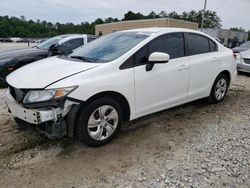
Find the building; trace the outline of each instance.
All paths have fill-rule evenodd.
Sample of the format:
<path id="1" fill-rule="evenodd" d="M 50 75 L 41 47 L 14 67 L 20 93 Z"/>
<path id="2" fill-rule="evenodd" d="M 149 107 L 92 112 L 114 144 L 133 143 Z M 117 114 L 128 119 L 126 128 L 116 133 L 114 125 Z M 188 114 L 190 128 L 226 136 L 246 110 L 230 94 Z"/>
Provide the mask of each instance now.
<path id="1" fill-rule="evenodd" d="M 214 38 L 219 39 L 220 41 L 223 45 L 231 48 L 239 45 L 247 41 L 248 39 L 248 32 L 243 32 L 230 30 L 217 28 L 206 28 L 201 31 L 213 37 Z"/>
<path id="2" fill-rule="evenodd" d="M 98 36 L 106 35 L 117 31 L 132 29 L 140 28 L 155 27 L 171 27 L 184 28 L 197 30 L 198 28 L 198 23 L 191 22 L 187 21 L 180 20 L 168 18 L 160 18 L 156 19 L 150 19 L 136 20 L 126 21 L 116 22 L 104 24 L 100 24 L 95 26 L 95 34 Z"/>

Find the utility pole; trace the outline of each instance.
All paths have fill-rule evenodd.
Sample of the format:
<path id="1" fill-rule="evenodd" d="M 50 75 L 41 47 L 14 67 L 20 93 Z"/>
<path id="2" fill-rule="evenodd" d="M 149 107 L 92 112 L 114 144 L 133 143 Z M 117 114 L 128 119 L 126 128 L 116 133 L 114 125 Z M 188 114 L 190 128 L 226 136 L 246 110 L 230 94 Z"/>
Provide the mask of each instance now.
<path id="1" fill-rule="evenodd" d="M 204 7 L 202 15 L 202 19 L 201 28 L 201 32 L 203 30 L 204 24 L 205 15 L 207 3 L 207 0 L 205 0 Z"/>

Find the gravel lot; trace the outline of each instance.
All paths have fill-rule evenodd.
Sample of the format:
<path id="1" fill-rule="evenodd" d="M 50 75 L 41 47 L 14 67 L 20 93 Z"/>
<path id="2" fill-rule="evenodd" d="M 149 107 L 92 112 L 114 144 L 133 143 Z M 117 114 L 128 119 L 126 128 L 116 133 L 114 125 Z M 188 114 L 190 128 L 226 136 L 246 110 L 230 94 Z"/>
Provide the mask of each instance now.
<path id="1" fill-rule="evenodd" d="M 6 111 L 4 100 L 4 90 L 0 90 L 0 187 L 7 187 L 114 187 L 234 187 L 250 187 L 250 81 L 250 77 L 246 75 L 239 75 L 235 83 L 229 92 L 224 102 L 217 105 L 209 105 L 203 100 L 198 101 L 145 117 L 125 125 L 121 133 L 112 143 L 100 148 L 90 148 L 67 139 L 52 142 L 43 138 L 31 128 L 25 131 L 17 131 L 11 117 Z"/>
<path id="2" fill-rule="evenodd" d="M 4 50 L 8 50 L 22 48 L 26 48 L 28 47 L 28 43 L 1 43 L 0 41 L 0 51 Z M 37 43 L 30 43 L 30 47 L 37 45 Z"/>

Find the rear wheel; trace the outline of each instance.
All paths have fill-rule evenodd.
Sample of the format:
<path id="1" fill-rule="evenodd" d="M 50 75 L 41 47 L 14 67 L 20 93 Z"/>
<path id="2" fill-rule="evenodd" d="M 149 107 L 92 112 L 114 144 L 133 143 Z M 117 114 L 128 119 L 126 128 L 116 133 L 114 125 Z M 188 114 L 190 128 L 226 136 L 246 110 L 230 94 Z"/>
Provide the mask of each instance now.
<path id="1" fill-rule="evenodd" d="M 226 75 L 222 74 L 220 74 L 216 79 L 214 83 L 211 91 L 210 96 L 209 98 L 211 103 L 218 103 L 223 101 L 226 95 L 229 85 L 229 79 Z"/>
<path id="2" fill-rule="evenodd" d="M 118 133 L 120 131 L 122 119 L 122 111 L 120 105 L 114 100 L 110 98 L 104 97 L 91 102 L 88 106 L 82 108 L 77 122 L 77 133 L 78 139 L 86 145 L 96 147 L 104 145 L 110 142 Z"/>

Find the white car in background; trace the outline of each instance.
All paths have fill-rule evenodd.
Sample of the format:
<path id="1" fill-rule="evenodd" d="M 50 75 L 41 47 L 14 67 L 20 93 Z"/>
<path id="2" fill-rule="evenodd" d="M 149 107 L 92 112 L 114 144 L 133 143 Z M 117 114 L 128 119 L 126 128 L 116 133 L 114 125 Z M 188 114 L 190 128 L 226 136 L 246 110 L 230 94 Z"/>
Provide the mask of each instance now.
<path id="1" fill-rule="evenodd" d="M 237 69 L 239 72 L 243 72 L 250 73 L 250 50 L 245 51 L 239 53 L 241 54 L 237 55 L 238 58 L 237 59 Z"/>
<path id="2" fill-rule="evenodd" d="M 32 48 L 17 49 L 2 51 L 0 51 L 0 84 L 6 85 L 6 79 L 7 75 L 21 67 L 39 60 L 49 57 L 57 55 L 66 55 L 72 53 L 75 49 L 80 47 L 98 38 L 97 36 L 85 34 L 67 34 L 65 35 L 61 35 L 53 37 L 37 45 Z"/>
<path id="3" fill-rule="evenodd" d="M 7 104 L 14 117 L 29 123 L 38 125 L 49 138 L 59 138 L 63 136 L 76 136 L 84 143 L 90 146 L 100 146 L 109 142 L 116 136 L 120 129 L 123 121 L 128 121 L 195 100 L 208 97 L 213 104 L 223 101 L 229 86 L 233 81 L 237 72 L 235 60 L 232 51 L 226 48 L 214 39 L 203 33 L 192 30 L 173 28 L 146 28 L 117 32 L 97 39 L 66 56 L 48 58 L 21 68 L 11 74 L 7 78 L 9 88 L 6 94 Z"/>

